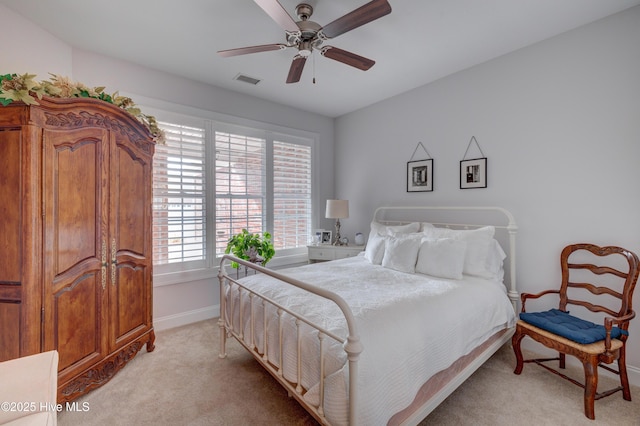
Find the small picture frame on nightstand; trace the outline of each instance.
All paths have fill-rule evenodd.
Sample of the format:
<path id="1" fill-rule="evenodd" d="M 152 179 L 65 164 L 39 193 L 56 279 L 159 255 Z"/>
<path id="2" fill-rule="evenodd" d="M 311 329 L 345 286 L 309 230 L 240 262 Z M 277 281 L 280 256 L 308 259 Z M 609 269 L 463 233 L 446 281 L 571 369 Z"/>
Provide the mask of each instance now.
<path id="1" fill-rule="evenodd" d="M 332 231 L 323 230 L 321 233 L 321 244 L 331 244 L 332 240 Z"/>

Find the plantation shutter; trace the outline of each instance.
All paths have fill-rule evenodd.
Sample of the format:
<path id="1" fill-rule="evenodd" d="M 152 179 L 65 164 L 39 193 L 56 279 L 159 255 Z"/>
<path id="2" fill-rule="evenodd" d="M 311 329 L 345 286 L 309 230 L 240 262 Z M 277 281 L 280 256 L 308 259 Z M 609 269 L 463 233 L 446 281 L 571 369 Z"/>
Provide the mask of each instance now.
<path id="1" fill-rule="evenodd" d="M 182 262 L 204 261 L 206 257 L 206 215 L 205 176 L 205 129 L 162 122 L 158 122 L 158 126 L 166 132 L 166 145 L 156 145 L 153 168 L 153 231 L 154 265 L 161 265 Z"/>
<path id="2" fill-rule="evenodd" d="M 216 162 L 216 238 L 215 243 L 217 256 L 223 255 L 229 237 L 246 229 L 254 234 L 265 230 L 266 184 L 266 140 L 263 138 L 216 131 L 215 136 Z"/>
<path id="3" fill-rule="evenodd" d="M 312 189 L 311 180 L 311 147 L 293 143 L 274 141 L 273 148 L 273 194 L 274 216 L 273 232 L 274 246 L 277 250 L 305 246 L 311 234 Z"/>

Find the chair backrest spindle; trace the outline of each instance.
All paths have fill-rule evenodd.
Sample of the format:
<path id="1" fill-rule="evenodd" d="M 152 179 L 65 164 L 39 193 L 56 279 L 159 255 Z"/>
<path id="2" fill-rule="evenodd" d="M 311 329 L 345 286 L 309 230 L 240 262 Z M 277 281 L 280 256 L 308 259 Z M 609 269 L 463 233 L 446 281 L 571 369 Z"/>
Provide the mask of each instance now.
<path id="1" fill-rule="evenodd" d="M 576 305 L 584 307 L 593 312 L 602 312 L 608 315 L 620 317 L 632 313 L 632 297 L 640 271 L 638 255 L 620 247 L 609 246 L 605 247 L 585 243 L 566 246 L 561 254 L 562 281 L 560 291 L 560 298 L 559 309 L 567 312 L 567 305 Z M 592 298 L 585 300 L 569 297 L 569 289 L 578 289 L 585 290 L 595 296 L 605 294 L 619 300 L 619 311 L 600 304 L 592 303 Z M 606 276 L 616 277 L 624 281 L 620 291 L 612 288 L 593 284 L 584 279 L 582 274 L 578 279 L 574 278 L 582 271 L 586 271 L 592 274 L 594 278 Z M 610 265 L 609 261 L 615 258 L 623 258 L 628 268 L 625 272 Z M 597 264 L 590 262 L 581 262 L 573 259 L 579 257 L 580 252 L 589 253 L 597 259 Z M 627 328 L 629 323 L 626 323 L 623 328 Z"/>

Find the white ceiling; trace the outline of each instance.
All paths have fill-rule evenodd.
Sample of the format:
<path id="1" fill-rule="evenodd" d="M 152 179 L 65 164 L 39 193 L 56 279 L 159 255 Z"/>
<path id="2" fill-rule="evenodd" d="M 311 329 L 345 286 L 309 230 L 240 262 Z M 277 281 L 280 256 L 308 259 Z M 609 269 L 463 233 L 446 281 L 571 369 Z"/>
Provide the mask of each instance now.
<path id="1" fill-rule="evenodd" d="M 3 4 L 46 30 L 71 46 L 127 61 L 213 85 L 332 117 L 336 117 L 582 25 L 639 4 L 640 0 L 390 0 L 392 13 L 329 41 L 324 45 L 332 45 L 375 60 L 376 64 L 368 71 L 361 71 L 314 53 L 307 63 L 300 82 L 295 84 L 284 84 L 295 51 L 290 49 L 226 58 L 219 57 L 215 51 L 232 48 L 284 42 L 284 31 L 252 0 L 0 0 Z M 368 0 L 279 0 L 283 7 L 293 16 L 298 3 L 304 2 L 314 6 L 312 20 L 324 25 L 364 4 Z M 260 83 L 254 86 L 232 79 L 239 73 L 260 79 Z"/>

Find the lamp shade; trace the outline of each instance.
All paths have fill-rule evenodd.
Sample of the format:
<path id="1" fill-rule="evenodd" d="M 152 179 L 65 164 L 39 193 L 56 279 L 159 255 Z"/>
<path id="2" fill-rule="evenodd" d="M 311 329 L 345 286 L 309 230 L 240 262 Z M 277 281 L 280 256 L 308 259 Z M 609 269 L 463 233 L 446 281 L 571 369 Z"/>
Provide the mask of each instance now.
<path id="1" fill-rule="evenodd" d="M 332 219 L 341 219 L 349 217 L 349 211 L 348 200 L 327 200 L 325 217 Z"/>

